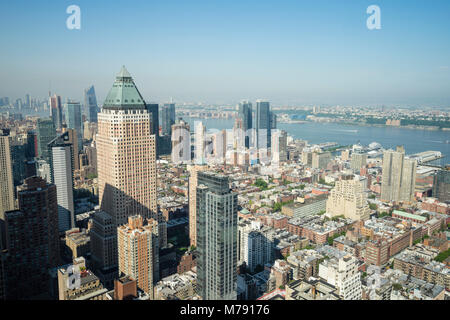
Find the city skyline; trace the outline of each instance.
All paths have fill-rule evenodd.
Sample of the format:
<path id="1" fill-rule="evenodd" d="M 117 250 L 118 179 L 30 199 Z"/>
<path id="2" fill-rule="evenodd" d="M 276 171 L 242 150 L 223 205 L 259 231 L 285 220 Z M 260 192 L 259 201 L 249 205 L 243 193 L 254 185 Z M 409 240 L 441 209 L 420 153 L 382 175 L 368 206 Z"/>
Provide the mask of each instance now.
<path id="1" fill-rule="evenodd" d="M 188 4 L 178 1 L 167 4 L 154 2 L 134 1 L 125 7 L 121 1 L 111 3 L 99 0 L 94 4 L 82 0 L 78 4 L 81 10 L 81 30 L 70 30 L 65 27 L 66 9 L 71 3 L 67 1 L 52 6 L 40 3 L 27 3 L 28 11 L 21 12 L 22 20 L 11 20 L 19 12 L 20 1 L 2 8 L 5 18 L 0 22 L 0 26 L 11 31 L 3 35 L 2 41 L 9 44 L 3 52 L 6 63 L 3 67 L 4 75 L 1 79 L 2 95 L 19 97 L 26 93 L 43 98 L 49 90 L 81 102 L 85 88 L 94 84 L 101 105 L 107 93 L 112 71 L 124 64 L 140 80 L 143 97 L 148 101 L 166 102 L 170 100 L 212 103 L 235 103 L 244 99 L 254 100 L 264 98 L 275 104 L 325 104 L 392 105 L 413 106 L 426 105 L 446 107 L 450 105 L 449 85 L 450 81 L 450 49 L 447 31 L 450 26 L 448 15 L 450 4 L 445 1 L 435 1 L 433 6 L 428 6 L 426 1 L 417 0 L 408 3 L 380 1 L 382 29 L 378 30 L 367 30 L 367 7 L 373 3 L 364 0 L 356 3 L 346 4 L 298 1 L 284 1 L 276 5 L 269 1 L 230 2 L 210 4 L 200 1 Z M 166 23 L 166 17 L 171 17 L 171 23 Z M 119 19 L 125 23 L 115 24 Z M 127 50 L 137 47 L 141 50 Z"/>

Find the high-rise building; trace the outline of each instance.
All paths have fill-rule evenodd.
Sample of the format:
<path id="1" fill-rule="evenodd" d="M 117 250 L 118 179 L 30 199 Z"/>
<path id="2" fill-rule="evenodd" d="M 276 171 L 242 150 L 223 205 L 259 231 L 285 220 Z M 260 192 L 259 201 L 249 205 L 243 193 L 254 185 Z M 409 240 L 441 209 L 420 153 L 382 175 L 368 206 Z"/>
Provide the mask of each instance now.
<path id="1" fill-rule="evenodd" d="M 75 211 L 74 206 L 73 183 L 73 160 L 74 156 L 73 152 L 72 145 L 69 141 L 69 134 L 66 132 L 56 138 L 48 144 L 49 152 L 51 155 L 50 168 L 51 166 L 51 182 L 56 185 L 57 191 L 58 215 L 58 222 L 60 234 L 75 227 L 75 222 L 74 217 Z"/>
<path id="2" fill-rule="evenodd" d="M 203 171 L 201 170 L 206 170 L 207 166 L 194 165 L 187 168 L 190 173 L 189 182 L 189 230 L 190 246 L 197 246 L 197 200 L 196 202 L 197 196 L 198 176 L 198 172 Z"/>
<path id="3" fill-rule="evenodd" d="M 271 120 L 270 103 L 262 100 L 258 100 L 256 107 L 256 119 L 257 141 L 257 147 L 264 149 L 270 148 L 271 140 Z"/>
<path id="4" fill-rule="evenodd" d="M 252 113 L 252 106 L 251 102 L 246 101 L 242 101 L 238 106 L 238 113 L 237 115 L 238 119 L 242 121 L 242 125 L 240 129 L 242 129 L 243 130 L 245 135 L 244 140 L 244 144 L 245 148 L 249 148 L 251 140 L 250 141 L 251 135 L 248 131 L 249 130 L 253 128 Z"/>
<path id="5" fill-rule="evenodd" d="M 334 217 L 342 215 L 353 220 L 367 220 L 370 216 L 370 209 L 367 202 L 367 196 L 361 182 L 358 177 L 350 176 L 345 176 L 341 180 L 337 181 L 328 198 L 326 208 L 327 215 Z"/>
<path id="6" fill-rule="evenodd" d="M 14 190 L 13 177 L 12 166 L 10 138 L 9 134 L 9 130 L 2 129 L 4 130 L 0 130 L 0 220 L 4 220 L 4 215 L 5 211 L 9 211 L 14 209 Z M 1 244 L 1 236 L 0 238 L 0 246 Z"/>
<path id="7" fill-rule="evenodd" d="M 263 268 L 265 264 L 273 261 L 273 243 L 269 234 L 271 228 L 263 225 L 258 221 L 251 221 L 250 223 L 244 222 L 240 223 L 238 228 L 239 234 L 239 242 L 238 246 L 239 256 L 239 261 L 243 261 L 250 272 L 254 272 L 257 267 Z"/>
<path id="8" fill-rule="evenodd" d="M 171 140 L 172 144 L 171 155 L 172 162 L 176 163 L 184 161 L 187 162 L 191 160 L 191 145 L 190 132 L 190 128 L 189 124 L 184 121 L 181 118 L 177 123 L 172 126 L 172 135 Z"/>
<path id="9" fill-rule="evenodd" d="M 360 169 L 366 166 L 367 164 L 367 154 L 365 153 L 354 152 L 351 157 L 351 161 L 350 166 L 353 171 L 359 173 Z"/>
<path id="10" fill-rule="evenodd" d="M 55 94 L 54 96 L 49 97 L 49 104 L 51 112 L 51 118 L 53 122 L 54 126 L 56 130 L 60 130 L 62 129 L 63 119 L 63 113 L 62 108 L 61 97 Z"/>
<path id="11" fill-rule="evenodd" d="M 107 96 L 102 109 L 98 116 L 97 152 L 99 188 L 99 195 L 102 209 L 112 216 L 114 222 L 118 226 L 126 223 L 129 216 L 140 214 L 146 218 L 154 216 L 157 212 L 156 191 L 156 169 L 155 136 L 151 134 L 152 130 L 152 118 L 141 95 L 136 87 L 132 78 L 124 66 L 117 76 L 114 84 Z"/>
<path id="12" fill-rule="evenodd" d="M 450 200 L 450 172 L 449 168 L 446 169 L 438 171 L 434 177 L 433 190 L 432 195 L 433 193 L 433 197 L 436 197 L 439 201 L 444 202 L 449 202 Z"/>
<path id="13" fill-rule="evenodd" d="M 105 286 L 110 288 L 114 285 L 114 280 L 118 275 L 118 267 L 117 234 L 117 228 L 111 216 L 103 211 L 96 211 L 92 216 L 92 226 L 90 232 L 91 255 L 91 259 L 95 272 Z"/>
<path id="14" fill-rule="evenodd" d="M 11 153 L 12 165 L 13 177 L 14 187 L 18 186 L 18 185 L 22 184 L 26 176 L 26 167 L 25 169 L 26 161 L 26 155 L 27 145 L 24 141 L 16 140 L 12 140 L 11 147 Z"/>
<path id="15" fill-rule="evenodd" d="M 197 121 L 195 124 L 194 134 L 195 136 L 194 144 L 195 142 L 195 163 L 199 165 L 206 164 L 206 128 L 201 121 Z"/>
<path id="16" fill-rule="evenodd" d="M 284 162 L 282 161 L 287 161 L 287 132 L 283 130 L 274 130 L 274 132 L 272 132 L 272 136 L 271 151 L 272 162 L 277 163 Z"/>
<path id="17" fill-rule="evenodd" d="M 176 115 L 175 108 L 175 104 L 173 103 L 168 103 L 164 104 L 161 111 L 162 125 L 162 135 L 172 136 L 172 127 L 175 123 Z"/>
<path id="18" fill-rule="evenodd" d="M 38 119 L 37 124 L 37 135 L 38 153 L 38 157 L 45 160 L 48 164 L 50 157 L 48 150 L 48 143 L 55 139 L 56 135 L 56 130 L 53 122 L 49 119 Z"/>
<path id="19" fill-rule="evenodd" d="M 81 104 L 77 102 L 68 102 L 65 104 L 66 116 L 67 128 L 75 130 L 76 132 L 78 146 L 78 150 L 82 150 L 82 134 L 83 136 L 82 123 Z"/>
<path id="20" fill-rule="evenodd" d="M 38 177 L 26 178 L 24 185 L 18 187 L 18 196 L 19 210 L 5 212 L 6 247 L 7 253 L 5 274 L 7 299 L 28 299 L 47 294 L 49 286 L 49 269 L 58 266 L 60 262 L 59 251 L 58 212 L 56 186 L 47 184 L 44 180 Z"/>
<path id="21" fill-rule="evenodd" d="M 415 160 L 405 158 L 405 152 L 403 147 L 397 147 L 397 151 L 391 150 L 386 150 L 383 155 L 382 179 L 381 192 L 381 200 L 385 201 L 402 202 L 413 202 L 414 197 L 416 174 L 416 167 L 417 165 Z"/>
<path id="22" fill-rule="evenodd" d="M 84 103 L 86 110 L 88 114 L 88 121 L 96 123 L 97 122 L 98 106 L 95 91 L 93 84 L 92 86 L 84 90 Z"/>
<path id="23" fill-rule="evenodd" d="M 119 272 L 136 279 L 138 287 L 149 295 L 153 300 L 153 287 L 155 282 L 155 267 L 159 264 L 158 241 L 158 225 L 157 221 L 153 219 L 149 219 L 147 225 L 144 225 L 144 221 L 142 216 L 137 215 L 128 217 L 128 224 L 118 227 L 118 244 L 119 266 Z"/>
<path id="24" fill-rule="evenodd" d="M 152 131 L 151 133 L 155 135 L 156 149 L 156 155 L 159 156 L 165 154 L 170 154 L 170 141 L 168 147 L 165 142 L 170 140 L 170 136 L 165 140 L 167 141 L 162 141 L 162 139 L 160 139 L 159 130 L 159 105 L 157 104 L 146 104 L 147 106 L 148 111 L 151 113 L 152 117 Z"/>
<path id="25" fill-rule="evenodd" d="M 235 300 L 237 296 L 237 225 L 238 220 L 237 209 L 237 194 L 231 192 L 229 184 L 229 179 L 225 176 L 209 172 L 198 172 L 197 200 L 197 247 L 199 255 L 197 265 L 198 283 L 200 296 L 205 300 Z"/>
<path id="26" fill-rule="evenodd" d="M 66 142 L 67 143 L 71 145 L 73 157 L 73 166 L 74 170 L 80 170 L 79 161 L 77 161 L 79 153 L 79 136 L 76 131 L 76 130 L 68 128 L 62 128 L 62 133 L 68 136 L 64 138 Z"/>
<path id="27" fill-rule="evenodd" d="M 321 153 L 317 152 L 313 152 L 312 155 L 312 168 L 319 169 L 325 169 L 332 158 L 332 154 L 329 152 L 323 152 Z"/>

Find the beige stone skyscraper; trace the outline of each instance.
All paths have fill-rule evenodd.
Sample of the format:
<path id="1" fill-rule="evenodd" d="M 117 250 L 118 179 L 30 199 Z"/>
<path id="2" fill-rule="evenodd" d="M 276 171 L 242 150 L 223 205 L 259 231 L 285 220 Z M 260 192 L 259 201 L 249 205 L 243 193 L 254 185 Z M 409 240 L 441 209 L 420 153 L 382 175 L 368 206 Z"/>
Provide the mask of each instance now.
<path id="1" fill-rule="evenodd" d="M 351 176 L 343 177 L 342 180 L 337 181 L 335 186 L 331 192 L 326 205 L 326 215 L 333 217 L 341 215 L 354 220 L 367 220 L 370 216 L 370 209 L 367 202 L 367 197 L 362 184 L 358 177 Z"/>
<path id="2" fill-rule="evenodd" d="M 125 224 L 129 216 L 141 215 L 145 218 L 157 218 L 156 181 L 156 160 L 155 137 L 152 133 L 152 115 L 148 110 L 145 102 L 135 85 L 133 79 L 124 66 L 117 76 L 112 88 L 105 100 L 101 111 L 98 115 L 97 154 L 98 167 L 99 195 L 101 209 L 110 214 L 117 226 Z"/>
<path id="3" fill-rule="evenodd" d="M 14 210 L 14 189 L 12 171 L 11 154 L 10 143 L 9 130 L 0 130 L 0 219 L 4 220 L 4 215 L 5 211 Z M 0 239 L 0 246 L 1 244 L 1 237 Z"/>
<path id="4" fill-rule="evenodd" d="M 190 246 L 197 246 L 197 203 L 196 198 L 198 182 L 198 172 L 206 170 L 207 166 L 205 165 L 193 165 L 188 167 L 188 171 L 190 172 L 189 183 L 189 230 Z"/>
<path id="5" fill-rule="evenodd" d="M 405 151 L 403 147 L 399 146 L 396 150 L 386 150 L 383 155 L 382 179 L 381 194 L 381 200 L 385 201 L 406 202 L 413 202 L 414 197 L 416 174 L 416 169 L 417 165 L 415 160 L 409 159 L 405 159 Z"/>
<path id="6" fill-rule="evenodd" d="M 153 219 L 149 219 L 147 225 L 145 225 L 142 216 L 133 216 L 128 218 L 128 224 L 118 227 L 118 242 L 119 264 L 119 272 L 130 276 L 137 281 L 138 287 L 150 295 L 153 300 L 153 291 L 155 268 L 159 264 L 158 257 L 157 247 L 158 225 L 157 221 Z"/>

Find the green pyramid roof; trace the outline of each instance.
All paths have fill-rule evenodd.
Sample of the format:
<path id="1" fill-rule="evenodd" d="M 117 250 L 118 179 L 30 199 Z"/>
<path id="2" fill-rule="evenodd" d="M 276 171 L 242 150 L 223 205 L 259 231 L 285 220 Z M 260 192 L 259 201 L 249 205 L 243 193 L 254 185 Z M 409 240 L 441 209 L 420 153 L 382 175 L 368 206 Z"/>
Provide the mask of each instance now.
<path id="1" fill-rule="evenodd" d="M 124 65 L 116 77 L 116 79 L 104 102 L 103 108 L 108 109 L 146 109 L 146 104 L 135 84 L 130 74 Z"/>

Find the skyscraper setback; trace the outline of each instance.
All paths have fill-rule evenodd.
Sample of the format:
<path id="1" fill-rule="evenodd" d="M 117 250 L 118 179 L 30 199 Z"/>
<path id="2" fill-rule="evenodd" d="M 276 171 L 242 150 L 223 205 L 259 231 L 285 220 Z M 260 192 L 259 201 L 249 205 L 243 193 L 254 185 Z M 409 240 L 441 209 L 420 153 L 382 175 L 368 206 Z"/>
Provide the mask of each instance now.
<path id="1" fill-rule="evenodd" d="M 126 224 L 129 216 L 140 215 L 146 218 L 154 218 L 159 220 L 161 244 L 164 247 L 166 238 L 162 218 L 158 219 L 156 195 L 156 161 L 155 136 L 152 132 L 152 115 L 149 111 L 144 100 L 136 87 L 132 78 L 124 66 L 117 76 L 113 86 L 106 98 L 102 109 L 98 116 L 97 152 L 99 191 L 99 199 L 102 210 L 111 215 L 116 226 Z"/>

